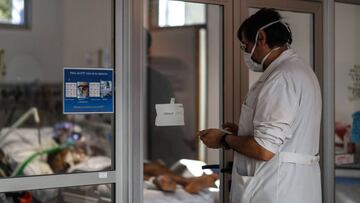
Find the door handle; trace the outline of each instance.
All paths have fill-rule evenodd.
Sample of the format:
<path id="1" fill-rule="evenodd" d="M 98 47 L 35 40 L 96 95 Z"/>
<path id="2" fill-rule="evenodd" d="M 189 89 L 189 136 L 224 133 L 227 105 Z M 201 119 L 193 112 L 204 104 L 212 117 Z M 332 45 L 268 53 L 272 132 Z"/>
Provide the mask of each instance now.
<path id="1" fill-rule="evenodd" d="M 231 174 L 232 173 L 233 163 L 232 161 L 227 163 L 226 167 L 220 170 L 221 173 L 226 173 Z"/>
<path id="2" fill-rule="evenodd" d="M 221 174 L 222 173 L 226 173 L 231 174 L 232 172 L 233 162 L 228 162 L 226 167 L 221 169 L 220 169 L 220 165 L 218 164 L 210 165 L 206 165 L 202 166 L 202 169 L 209 169 L 216 170 L 220 170 Z"/>
<path id="3" fill-rule="evenodd" d="M 220 168 L 221 167 L 217 164 L 213 164 L 215 165 L 206 165 L 202 166 L 202 169 L 212 169 L 219 170 Z"/>
<path id="4" fill-rule="evenodd" d="M 216 164 L 212 165 L 206 165 L 202 166 L 203 171 L 205 169 L 209 169 L 217 173 L 221 172 L 220 171 L 220 165 Z"/>

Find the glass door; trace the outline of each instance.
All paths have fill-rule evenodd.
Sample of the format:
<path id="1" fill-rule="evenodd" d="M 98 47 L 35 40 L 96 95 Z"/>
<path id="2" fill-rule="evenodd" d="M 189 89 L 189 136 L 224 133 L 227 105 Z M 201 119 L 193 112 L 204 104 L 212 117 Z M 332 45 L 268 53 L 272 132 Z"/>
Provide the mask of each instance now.
<path id="1" fill-rule="evenodd" d="M 223 92 L 223 74 L 224 70 L 223 61 L 223 7 L 218 5 L 167 0 L 149 0 L 148 5 L 148 18 L 145 22 L 146 48 L 146 89 L 147 93 L 146 100 L 146 129 L 145 133 L 143 174 L 144 178 L 144 202 L 178 201 L 195 202 L 219 202 L 220 181 L 219 169 L 201 169 L 206 164 L 219 164 L 219 150 L 207 150 L 199 141 L 196 132 L 209 127 L 219 128 L 223 118 Z"/>
<path id="2" fill-rule="evenodd" d="M 120 101 L 115 100 L 116 75 L 115 40 L 115 18 L 115 5 L 120 5 L 118 0 L 25 0 L 10 0 L 0 2 L 0 116 L 0 202 L 34 202 L 38 203 L 57 202 L 77 203 L 94 202 L 115 202 L 115 185 L 117 178 L 115 156 L 115 113 Z M 122 10 L 118 9 L 118 15 L 121 16 Z"/>
<path id="3" fill-rule="evenodd" d="M 289 25 L 293 36 L 293 41 L 291 48 L 312 67 L 318 78 L 321 85 L 322 83 L 323 65 L 322 51 L 323 47 L 322 36 L 322 12 L 321 10 L 322 4 L 318 2 L 302 1 L 296 1 L 278 0 L 269 2 L 258 0 L 235 2 L 235 8 L 239 8 L 241 12 L 235 13 L 235 17 L 234 21 L 235 25 L 234 29 L 238 29 L 242 22 L 250 15 L 262 8 L 273 8 L 279 12 L 280 14 Z M 239 121 L 241 104 L 242 104 L 250 87 L 262 74 L 249 71 L 244 62 L 242 53 L 240 48 L 240 44 L 237 39 L 235 43 L 234 55 L 240 57 L 235 57 L 235 67 L 240 67 L 235 70 L 235 84 L 234 113 L 235 111 L 234 120 Z M 224 158 L 225 162 L 230 163 L 233 159 L 233 153 L 227 153 Z M 230 175 L 226 179 L 230 181 Z M 231 202 L 227 198 L 225 202 Z M 225 196 L 229 196 L 228 192 Z"/>
<path id="4" fill-rule="evenodd" d="M 360 5 L 356 4 L 336 2 L 335 5 L 335 141 L 335 201 L 339 203 L 356 202 L 360 201 L 359 191 L 360 187 L 360 180 L 359 137 L 358 127 L 359 123 L 359 107 L 360 102 L 359 97 L 359 74 L 360 62 L 359 58 L 360 54 L 360 41 L 358 37 L 359 26 L 357 21 L 360 16 Z"/>
<path id="5" fill-rule="evenodd" d="M 212 127 L 219 128 L 223 122 L 233 122 L 233 49 L 233 14 L 232 1 L 228 0 L 223 1 L 193 0 L 180 1 L 166 0 L 150 0 L 145 2 L 145 13 L 141 32 L 146 39 L 143 44 L 144 62 L 137 65 L 145 67 L 137 71 L 144 73 L 141 78 L 146 79 L 142 87 L 146 93 L 140 101 L 145 101 L 142 105 L 146 111 L 140 110 L 140 114 L 145 111 L 142 129 L 147 129 L 141 134 L 140 143 L 141 156 L 139 157 L 141 168 L 142 182 L 139 187 L 144 188 L 142 197 L 144 202 L 175 201 L 210 202 L 222 202 L 223 197 L 222 193 L 224 184 L 220 183 L 224 180 L 224 175 L 219 173 L 221 160 L 219 150 L 208 150 L 201 144 L 196 134 L 199 130 Z M 172 187 L 168 188 L 171 192 L 166 194 L 166 187 L 160 183 L 165 180 L 175 182 L 176 188 Z M 203 171 L 203 166 L 207 164 L 207 169 Z"/>

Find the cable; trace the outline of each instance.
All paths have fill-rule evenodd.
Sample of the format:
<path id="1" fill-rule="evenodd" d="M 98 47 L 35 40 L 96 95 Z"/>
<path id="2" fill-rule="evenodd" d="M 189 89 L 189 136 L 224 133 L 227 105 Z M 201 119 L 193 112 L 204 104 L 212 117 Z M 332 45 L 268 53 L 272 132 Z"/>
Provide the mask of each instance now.
<path id="1" fill-rule="evenodd" d="M 74 142 L 67 142 L 61 145 L 37 152 L 31 155 L 24 161 L 20 164 L 12 174 L 11 177 L 22 176 L 23 176 L 23 173 L 27 166 L 37 157 L 42 155 L 55 153 L 72 146 L 76 143 Z"/>

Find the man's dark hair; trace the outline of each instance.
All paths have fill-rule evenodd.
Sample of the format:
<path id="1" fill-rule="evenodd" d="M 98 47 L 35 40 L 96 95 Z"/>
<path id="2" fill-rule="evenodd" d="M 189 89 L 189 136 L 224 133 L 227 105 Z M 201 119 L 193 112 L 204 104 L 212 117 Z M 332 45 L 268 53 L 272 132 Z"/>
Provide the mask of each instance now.
<path id="1" fill-rule="evenodd" d="M 242 32 L 248 42 L 255 43 L 255 39 L 257 31 L 262 27 L 272 22 L 282 19 L 281 15 L 276 11 L 274 9 L 262 8 L 254 14 L 245 20 L 240 27 L 237 33 L 237 36 L 240 41 L 242 40 Z M 281 46 L 287 43 L 290 44 L 292 43 L 292 34 L 289 27 L 280 22 L 265 28 L 264 31 L 267 37 L 267 41 L 266 42 L 270 48 L 274 48 L 276 46 Z"/>

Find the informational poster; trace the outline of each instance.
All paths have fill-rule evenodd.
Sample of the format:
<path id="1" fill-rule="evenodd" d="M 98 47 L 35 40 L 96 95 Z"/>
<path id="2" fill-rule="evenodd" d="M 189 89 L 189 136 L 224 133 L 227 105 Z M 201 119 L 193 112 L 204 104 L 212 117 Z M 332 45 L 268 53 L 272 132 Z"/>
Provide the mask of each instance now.
<path id="1" fill-rule="evenodd" d="M 114 109 L 113 73 L 113 69 L 103 68 L 78 68 L 64 67 L 63 90 L 63 114 L 80 114 L 103 113 L 113 113 Z"/>
<path id="2" fill-rule="evenodd" d="M 355 64 L 352 69 L 351 68 L 349 73 L 351 84 L 348 88 L 350 92 L 350 98 L 349 96 L 350 101 L 359 100 L 360 98 L 360 64 Z"/>

